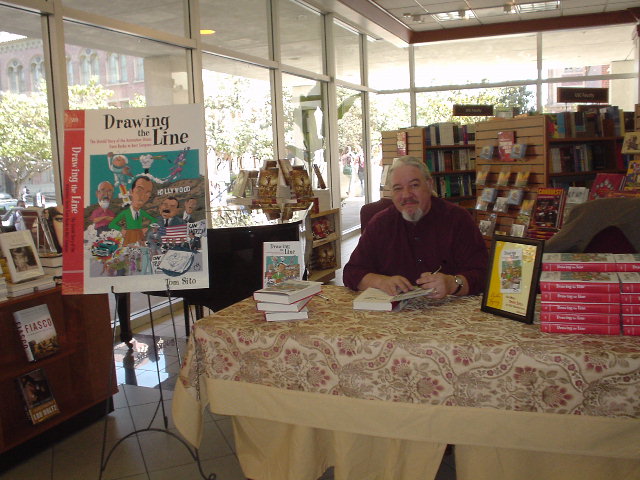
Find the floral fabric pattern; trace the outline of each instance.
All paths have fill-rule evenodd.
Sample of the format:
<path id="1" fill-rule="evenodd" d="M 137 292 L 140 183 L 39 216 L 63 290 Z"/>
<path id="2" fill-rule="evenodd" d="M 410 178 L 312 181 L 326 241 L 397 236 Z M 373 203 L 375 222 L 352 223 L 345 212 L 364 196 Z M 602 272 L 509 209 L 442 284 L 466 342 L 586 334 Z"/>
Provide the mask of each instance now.
<path id="1" fill-rule="evenodd" d="M 481 297 L 452 297 L 437 302 L 424 297 L 415 299 L 400 312 L 353 311 L 352 304 L 356 294 L 343 287 L 323 286 L 323 294 L 328 300 L 316 296 L 309 304 L 310 320 L 291 322 L 266 322 L 261 312 L 256 311 L 255 301 L 249 298 L 199 321 L 194 325 L 180 377 L 184 387 L 198 391 L 201 377 L 252 383 L 280 388 L 365 399 L 435 405 L 475 407 L 520 411 L 630 418 L 640 418 L 640 337 L 554 334 L 540 332 L 538 325 L 529 325 L 480 311 Z"/>

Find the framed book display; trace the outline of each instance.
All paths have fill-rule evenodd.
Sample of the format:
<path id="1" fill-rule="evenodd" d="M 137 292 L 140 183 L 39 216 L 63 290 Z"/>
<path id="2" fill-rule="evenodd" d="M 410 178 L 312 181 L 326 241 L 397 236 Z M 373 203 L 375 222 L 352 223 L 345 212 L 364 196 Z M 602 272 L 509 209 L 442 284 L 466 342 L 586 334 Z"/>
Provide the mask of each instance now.
<path id="1" fill-rule="evenodd" d="M 14 231 L 0 234 L 0 246 L 8 267 L 12 282 L 17 283 L 35 278 L 44 275 L 44 271 L 37 252 L 35 246 L 33 238 L 30 232 L 26 230 Z"/>
<path id="2" fill-rule="evenodd" d="M 542 240 L 520 238 L 511 236 L 494 235 L 490 252 L 490 260 L 485 289 L 480 310 L 531 324 L 533 319 L 538 280 L 540 273 L 543 245 Z"/>

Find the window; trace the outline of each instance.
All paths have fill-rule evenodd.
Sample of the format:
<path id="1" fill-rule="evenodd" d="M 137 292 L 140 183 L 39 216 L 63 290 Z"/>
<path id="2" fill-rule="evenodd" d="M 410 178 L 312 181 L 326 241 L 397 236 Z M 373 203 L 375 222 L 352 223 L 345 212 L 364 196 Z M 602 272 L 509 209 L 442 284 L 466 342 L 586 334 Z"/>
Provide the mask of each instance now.
<path id="1" fill-rule="evenodd" d="M 336 78 L 356 84 L 361 84 L 360 61 L 360 35 L 341 22 L 334 20 L 334 41 L 336 65 Z"/>
<path id="2" fill-rule="evenodd" d="M 119 70 L 120 66 L 119 61 L 119 56 L 116 54 L 109 54 L 108 59 L 108 83 L 114 84 L 119 82 Z"/>
<path id="3" fill-rule="evenodd" d="M 408 48 L 400 48 L 383 40 L 375 40 L 368 36 L 367 49 L 368 64 L 369 66 L 368 85 L 373 88 L 381 90 L 391 90 L 408 89 L 410 85 L 409 78 Z"/>
<path id="4" fill-rule="evenodd" d="M 31 61 L 31 66 L 30 70 L 32 86 L 32 90 L 35 91 L 40 90 L 41 85 L 45 78 L 43 57 L 40 55 L 36 55 Z"/>
<path id="5" fill-rule="evenodd" d="M 9 64 L 7 71 L 9 90 L 14 93 L 20 93 L 26 91 L 26 87 L 23 67 L 21 63 L 17 60 L 12 60 Z"/>
<path id="6" fill-rule="evenodd" d="M 74 72 L 73 67 L 73 63 L 70 57 L 66 56 L 65 60 L 66 64 L 66 68 L 67 80 L 68 85 L 73 85 L 75 82 Z"/>
<path id="7" fill-rule="evenodd" d="M 323 53 L 324 45 L 323 38 L 324 34 L 323 19 L 319 13 L 304 5 L 294 0 L 281 0 L 279 4 L 280 37 L 281 49 L 281 60 L 283 64 L 289 65 L 316 73 L 324 73 L 324 58 Z"/>

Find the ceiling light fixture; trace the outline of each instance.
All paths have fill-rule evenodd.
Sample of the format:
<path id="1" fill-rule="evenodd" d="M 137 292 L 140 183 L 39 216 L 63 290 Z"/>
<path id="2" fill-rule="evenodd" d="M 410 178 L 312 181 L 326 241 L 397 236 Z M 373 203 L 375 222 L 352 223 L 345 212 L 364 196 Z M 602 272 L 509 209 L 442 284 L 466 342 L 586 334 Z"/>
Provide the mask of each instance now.
<path id="1" fill-rule="evenodd" d="M 215 34 L 215 30 L 207 29 L 201 29 L 200 32 L 201 35 L 211 35 Z"/>
<path id="2" fill-rule="evenodd" d="M 475 18 L 475 13 L 471 10 L 467 10 L 461 9 L 461 10 L 431 14 L 434 19 L 440 22 L 458 20 L 465 20 Z"/>
<path id="3" fill-rule="evenodd" d="M 555 10 L 560 8 L 560 0 L 550 0 L 546 1 L 526 3 L 515 5 L 519 13 L 529 13 Z"/>

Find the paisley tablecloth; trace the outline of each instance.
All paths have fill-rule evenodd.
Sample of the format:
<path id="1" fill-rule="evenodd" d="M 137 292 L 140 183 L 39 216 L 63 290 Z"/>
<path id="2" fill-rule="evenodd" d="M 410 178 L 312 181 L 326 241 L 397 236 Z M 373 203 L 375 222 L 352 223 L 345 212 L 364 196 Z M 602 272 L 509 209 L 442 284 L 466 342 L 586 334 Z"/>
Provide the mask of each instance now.
<path id="1" fill-rule="evenodd" d="M 568 455 L 614 457 L 636 469 L 640 454 L 640 337 L 549 334 L 540 332 L 538 325 L 528 325 L 480 311 L 480 297 L 451 297 L 443 300 L 415 299 L 403 311 L 391 313 L 355 311 L 351 308 L 355 293 L 339 286 L 323 286 L 323 298 L 317 296 L 309 303 L 310 320 L 291 322 L 265 322 L 250 298 L 195 323 L 174 399 L 174 418 L 180 431 L 195 445 L 200 440 L 199 410 L 207 404 L 217 413 L 357 435 L 388 438 L 411 442 L 430 442 L 436 458 L 446 443 L 457 444 L 458 478 L 482 478 L 476 465 L 471 466 L 476 473 L 465 474 L 464 458 L 472 458 L 479 448 L 496 448 L 503 453 L 510 449 L 558 453 Z M 236 423 L 236 436 L 255 443 L 261 428 Z M 328 448 L 325 459 L 315 468 L 321 469 L 336 458 L 335 448 Z M 257 477 L 298 480 L 314 477 L 296 470 L 297 477 Z M 412 473 L 388 478 L 431 478 Z M 386 461 L 385 468 L 398 463 L 398 458 Z M 257 461 L 251 468 L 264 470 Z"/>

